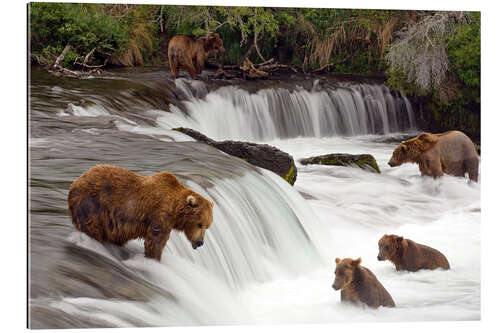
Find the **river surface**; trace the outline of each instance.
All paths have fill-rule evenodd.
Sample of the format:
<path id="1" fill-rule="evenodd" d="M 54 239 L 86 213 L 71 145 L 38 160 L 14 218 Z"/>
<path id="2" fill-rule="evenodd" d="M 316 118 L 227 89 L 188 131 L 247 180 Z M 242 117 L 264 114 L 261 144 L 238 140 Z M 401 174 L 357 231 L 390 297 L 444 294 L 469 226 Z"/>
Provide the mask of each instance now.
<path id="1" fill-rule="evenodd" d="M 297 78 L 261 82 L 171 80 L 166 70 L 154 69 L 112 71 L 104 77 L 81 80 L 53 77 L 33 67 L 30 80 L 29 187 L 29 326 L 37 328 L 165 326 L 383 321 L 480 320 L 480 184 L 447 175 L 437 180 L 421 177 L 415 164 L 390 169 L 387 164 L 393 149 L 402 140 L 417 133 L 415 114 L 408 100 L 396 93 L 391 93 L 381 82 L 365 79 L 349 80 L 326 76 L 313 79 Z M 142 240 L 129 241 L 123 248 L 98 242 L 75 230 L 67 213 L 66 200 L 69 186 L 82 172 L 99 163 L 114 164 L 147 176 L 162 170 L 172 172 L 186 185 L 215 202 L 213 225 L 207 233 L 204 246 L 194 251 L 183 235 L 174 232 L 166 246 L 161 262 L 145 258 Z M 274 174 L 200 143 L 170 128 L 180 126 L 193 128 L 214 139 L 236 139 L 270 144 L 293 155 L 298 168 L 297 181 L 293 187 Z M 362 264 L 372 271 L 393 297 L 397 308 L 370 309 L 364 306 L 340 303 L 340 292 L 332 290 L 335 257 L 362 257 Z M 377 239 L 386 234 L 397 234 L 440 250 L 447 256 L 452 270 L 397 272 L 391 263 L 377 261 Z M 354 167 L 300 166 L 299 159 L 327 153 L 371 153 L 377 160 L 382 174 L 371 173 Z"/>

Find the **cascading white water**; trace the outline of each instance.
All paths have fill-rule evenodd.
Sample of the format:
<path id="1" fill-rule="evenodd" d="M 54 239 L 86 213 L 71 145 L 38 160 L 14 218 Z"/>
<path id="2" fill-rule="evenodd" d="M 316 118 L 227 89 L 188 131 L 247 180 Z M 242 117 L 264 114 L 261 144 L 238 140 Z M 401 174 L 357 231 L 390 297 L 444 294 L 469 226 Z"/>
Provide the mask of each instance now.
<path id="1" fill-rule="evenodd" d="M 357 84 L 339 83 L 337 88 L 319 88 L 316 83 L 310 91 L 297 86 L 292 90 L 278 87 L 262 89 L 252 93 L 236 85 L 222 87 L 204 94 L 199 93 L 200 83 L 189 89 L 186 82 L 177 80 L 178 87 L 188 98 L 184 103 L 187 110 L 187 115 L 174 105 L 170 106 L 172 112 L 163 112 L 156 117 L 158 125 L 167 129 L 178 127 L 189 127 L 199 131 L 215 139 L 237 139 L 259 141 L 271 140 L 279 138 L 308 137 L 326 137 L 344 135 L 384 134 L 414 129 L 416 125 L 411 105 L 405 97 L 393 95 L 385 85 L 361 83 Z"/>
<path id="2" fill-rule="evenodd" d="M 44 105 L 37 108 L 45 127 L 38 132 L 47 136 L 32 139 L 33 203 L 36 212 L 49 212 L 48 217 L 31 217 L 37 223 L 31 235 L 43 235 L 33 244 L 48 242 L 52 250 L 65 247 L 45 234 L 58 229 L 63 240 L 96 256 L 103 256 L 119 269 L 105 270 L 77 260 L 74 254 L 64 252 L 50 277 L 57 281 L 56 296 L 37 297 L 29 303 L 53 312 L 76 326 L 88 317 L 111 326 L 149 326 L 278 323 L 314 323 L 338 321 L 468 320 L 480 317 L 480 267 L 479 263 L 480 187 L 461 178 L 446 176 L 438 180 L 421 178 L 417 167 L 410 165 L 390 169 L 386 163 L 397 141 L 390 134 L 415 128 L 415 119 L 409 101 L 379 84 L 340 83 L 334 88 L 321 88 L 317 81 L 309 90 L 298 85 L 290 89 L 277 86 L 250 91 L 238 85 L 223 86 L 211 91 L 202 81 L 176 80 L 184 108 L 170 107 L 170 111 L 150 108 L 128 113 L 113 108 L 114 97 L 103 107 L 85 106 L 80 109 L 47 111 Z M 144 174 L 165 170 L 172 172 L 186 185 L 215 202 L 214 223 L 207 233 L 204 246 L 194 252 L 183 234 L 172 233 L 161 262 L 145 258 L 143 242 L 138 239 L 125 244 L 125 256 L 114 246 L 102 244 L 73 229 L 65 211 L 67 187 L 79 174 L 99 162 L 116 164 Z M 299 168 L 297 182 L 293 187 L 274 174 L 200 144 L 188 142 L 191 138 L 169 129 L 180 126 L 193 128 L 215 139 L 239 139 L 269 143 L 293 155 Z M 397 308 L 376 310 L 341 303 L 339 293 L 331 288 L 335 256 L 363 257 L 363 265 L 371 269 L 395 300 Z M 390 263 L 376 261 L 378 238 L 385 233 L 395 233 L 435 247 L 447 255 L 452 267 L 450 271 L 397 272 Z M 353 168 L 321 166 L 301 166 L 297 159 L 331 152 L 370 153 L 378 160 L 382 175 Z M 145 300 L 127 294 L 121 298 L 100 297 L 88 279 L 95 273 L 102 288 L 116 288 L 106 283 L 109 271 L 118 276 L 127 271 L 127 282 L 116 287 L 142 290 L 144 281 L 170 294 L 156 293 Z M 72 291 L 59 297 L 59 285 L 73 286 L 75 275 L 85 282 L 84 294 Z M 63 119 L 68 135 L 52 130 L 58 118 Z M 102 126 L 102 120 L 110 121 L 111 126 Z"/>
<path id="3" fill-rule="evenodd" d="M 136 325 L 144 320 L 149 325 L 251 323 L 252 312 L 239 297 L 233 295 L 253 284 L 270 282 L 278 278 L 293 278 L 301 275 L 304 271 L 314 271 L 326 264 L 330 247 L 326 229 L 298 193 L 290 190 L 289 184 L 273 173 L 266 170 L 251 171 L 248 164 L 235 158 L 224 169 L 225 157 L 218 152 L 215 160 L 211 160 L 208 154 L 204 166 L 188 163 L 190 172 L 183 176 L 183 163 L 178 164 L 171 170 L 181 177 L 200 181 L 199 174 L 204 167 L 202 186 L 195 181 L 187 180 L 186 185 L 216 203 L 214 209 L 214 223 L 207 233 L 204 246 L 195 251 L 182 233 L 172 233 L 160 264 L 143 257 L 143 242 L 139 240 L 127 242 L 126 247 L 134 256 L 120 264 L 146 277 L 148 281 L 171 293 L 179 301 L 175 302 L 160 295 L 147 303 L 137 303 L 121 302 L 121 306 L 112 307 L 109 300 L 66 298 L 50 303 L 51 307 L 78 316 L 95 316 L 113 325 L 122 326 Z M 68 241 L 117 261 L 111 252 L 100 243 L 79 232 L 73 232 Z M 102 316 L 102 308 L 106 308 L 106 315 Z M 231 175 L 228 179 L 220 175 Z"/>

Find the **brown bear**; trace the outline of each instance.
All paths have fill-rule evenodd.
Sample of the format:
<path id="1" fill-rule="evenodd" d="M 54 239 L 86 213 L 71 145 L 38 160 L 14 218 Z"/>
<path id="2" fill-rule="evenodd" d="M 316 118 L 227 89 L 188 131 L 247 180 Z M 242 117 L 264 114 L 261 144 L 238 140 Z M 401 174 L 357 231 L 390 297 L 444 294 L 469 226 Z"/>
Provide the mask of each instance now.
<path id="1" fill-rule="evenodd" d="M 213 203 L 197 193 L 183 186 L 174 175 L 167 172 L 158 173 L 151 176 L 142 176 L 123 168 L 109 165 L 97 165 L 84 173 L 74 181 L 69 190 L 68 199 L 68 207 L 74 226 L 94 239 L 121 245 L 132 239 L 141 238 L 145 239 L 145 256 L 159 260 L 161 259 L 163 249 L 169 237 L 171 230 L 183 231 L 194 249 L 203 245 L 205 232 L 210 227 L 213 217 Z"/>
<path id="2" fill-rule="evenodd" d="M 336 265 L 335 274 L 335 279 L 332 287 L 336 290 L 341 290 L 341 302 L 358 302 L 366 304 L 371 307 L 376 308 L 380 306 L 389 307 L 395 307 L 395 303 L 390 295 L 370 270 L 360 265 L 361 258 L 354 260 L 350 258 L 341 259 L 336 257 L 335 261 Z"/>
<path id="3" fill-rule="evenodd" d="M 440 252 L 432 248 L 425 245 L 419 244 L 411 240 L 395 235 L 385 235 L 378 241 L 379 253 L 377 257 L 379 261 L 389 260 L 396 266 L 396 270 L 405 270 L 413 272 L 423 269 L 428 269 L 433 270 L 438 268 L 442 268 L 446 270 L 450 269 L 449 263 L 445 256 Z"/>
<path id="4" fill-rule="evenodd" d="M 477 151 L 472 141 L 463 133 L 459 131 L 450 131 L 439 134 L 422 133 L 416 137 L 403 142 L 395 149 L 388 164 L 392 167 L 399 166 L 405 163 L 417 163 L 422 176 L 427 175 L 435 178 L 441 176 L 445 173 L 455 176 L 464 177 L 467 172 L 471 180 L 477 182 L 478 180 L 478 171 L 479 159 Z"/>
<path id="5" fill-rule="evenodd" d="M 168 53 L 169 63 L 172 75 L 176 78 L 178 77 L 179 67 L 181 67 L 188 71 L 193 79 L 200 73 L 204 67 L 206 58 L 212 53 L 218 54 L 225 51 L 223 43 L 218 34 L 215 33 L 210 35 L 196 38 L 184 35 L 176 35 L 169 41 L 168 48 Z"/>

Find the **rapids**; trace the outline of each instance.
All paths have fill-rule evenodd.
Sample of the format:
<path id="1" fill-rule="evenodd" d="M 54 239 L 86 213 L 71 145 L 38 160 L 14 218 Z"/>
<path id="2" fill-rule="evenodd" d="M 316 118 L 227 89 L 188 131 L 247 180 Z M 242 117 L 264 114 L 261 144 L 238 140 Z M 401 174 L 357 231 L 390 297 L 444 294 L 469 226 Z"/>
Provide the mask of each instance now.
<path id="1" fill-rule="evenodd" d="M 416 117 L 409 101 L 399 94 L 390 92 L 381 82 L 364 79 L 348 80 L 325 76 L 314 80 L 298 79 L 258 83 L 245 82 L 173 80 L 162 70 L 147 69 L 111 72 L 107 77 L 82 80 L 52 77 L 33 67 L 30 81 L 29 190 L 29 274 L 30 327 L 37 328 L 103 327 L 300 323 L 319 323 L 343 321 L 478 320 L 480 316 L 480 185 L 447 175 L 437 180 L 420 177 L 417 165 L 389 168 L 387 162 L 397 142 L 417 132 Z M 142 240 L 131 241 L 122 248 L 98 242 L 73 229 L 66 208 L 67 191 L 72 181 L 84 171 L 98 163 L 115 164 L 145 175 L 165 170 L 174 173 L 182 183 L 214 201 L 214 223 L 207 233 L 204 246 L 194 251 L 183 235 L 173 232 L 160 262 L 144 258 Z M 299 168 L 294 188 L 274 174 L 199 143 L 171 128 L 180 126 L 196 129 L 214 139 L 237 139 L 271 144 L 293 155 Z M 372 310 L 362 306 L 340 304 L 340 292 L 332 290 L 335 257 L 362 257 L 362 264 L 371 269 L 393 297 L 397 308 Z M 396 272 L 391 263 L 377 261 L 377 241 L 385 233 L 395 233 L 436 248 L 448 256 L 452 269 L 447 271 Z M 299 158 L 334 152 L 370 153 L 377 159 L 382 173 L 376 174 L 355 168 L 299 165 Z"/>

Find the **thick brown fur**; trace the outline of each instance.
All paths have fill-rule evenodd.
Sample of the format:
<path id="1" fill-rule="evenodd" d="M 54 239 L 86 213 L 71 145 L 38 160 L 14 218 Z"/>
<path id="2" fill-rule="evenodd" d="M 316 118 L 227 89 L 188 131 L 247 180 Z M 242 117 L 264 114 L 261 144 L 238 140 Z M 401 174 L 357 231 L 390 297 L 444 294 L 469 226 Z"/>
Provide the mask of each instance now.
<path id="1" fill-rule="evenodd" d="M 385 235 L 378 241 L 379 250 L 378 261 L 389 260 L 396 266 L 396 270 L 405 270 L 414 272 L 423 269 L 428 269 L 433 270 L 439 268 L 447 270 L 450 269 L 449 263 L 445 256 L 439 251 L 425 245 L 419 244 L 411 240 L 395 235 Z"/>
<path id="2" fill-rule="evenodd" d="M 218 34 L 212 34 L 210 35 L 196 38 L 184 35 L 176 35 L 169 41 L 168 48 L 168 54 L 170 69 L 173 76 L 177 78 L 181 67 L 187 71 L 193 79 L 196 78 L 196 75 L 200 74 L 204 67 L 206 58 L 212 53 L 218 54 L 225 51 L 223 43 Z"/>
<path id="3" fill-rule="evenodd" d="M 435 178 L 443 175 L 443 173 L 449 174 L 454 176 L 465 177 L 465 173 L 468 173 L 470 180 L 477 182 L 478 178 L 479 157 L 474 144 L 465 134 L 459 131 L 449 131 L 444 133 L 438 134 L 422 133 L 416 137 L 403 142 L 395 149 L 388 164 L 392 167 L 399 166 L 405 163 L 417 163 L 422 176 L 427 175 Z"/>
<path id="4" fill-rule="evenodd" d="M 341 302 L 345 302 L 364 303 L 371 307 L 376 308 L 380 306 L 389 307 L 395 307 L 395 303 L 390 295 L 370 270 L 365 267 L 360 265 L 361 258 L 354 260 L 350 258 L 341 259 L 336 258 L 335 280 L 332 286 L 335 290 L 341 290 Z"/>
<path id="5" fill-rule="evenodd" d="M 105 241 L 121 245 L 132 239 L 140 238 L 145 239 L 145 256 L 160 260 L 165 245 L 172 229 L 184 232 L 194 248 L 203 245 L 205 230 L 210 227 L 213 217 L 213 203 L 195 192 L 183 186 L 174 175 L 164 171 L 151 176 L 142 176 L 126 169 L 109 165 L 97 165 L 84 173 L 74 181 L 69 190 L 68 199 L 68 207 L 74 226 L 79 230 L 99 241 Z"/>

